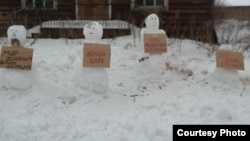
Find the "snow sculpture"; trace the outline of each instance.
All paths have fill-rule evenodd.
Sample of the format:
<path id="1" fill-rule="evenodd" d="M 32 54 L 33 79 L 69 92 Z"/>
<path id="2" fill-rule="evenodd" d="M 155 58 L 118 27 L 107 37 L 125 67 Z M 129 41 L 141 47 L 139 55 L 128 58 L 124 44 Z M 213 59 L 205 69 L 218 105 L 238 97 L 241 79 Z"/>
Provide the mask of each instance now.
<path id="1" fill-rule="evenodd" d="M 22 25 L 12 25 L 14 26 L 10 26 L 7 31 L 8 40 L 8 44 L 14 46 L 25 46 L 26 36 L 27 32 L 24 26 Z"/>
<path id="2" fill-rule="evenodd" d="M 94 68 L 82 67 L 81 65 L 81 68 L 77 67 L 77 71 L 74 79 L 77 85 L 85 89 L 89 89 L 91 91 L 95 93 L 106 93 L 108 90 L 108 75 L 105 68 Z M 85 43 L 102 43 L 101 39 L 103 35 L 103 29 L 101 25 L 97 22 L 91 22 L 87 24 L 84 27 L 83 33 L 85 37 Z M 83 57 L 81 53 L 81 58 Z M 78 66 L 80 66 L 79 63 Z M 80 77 L 79 75 L 80 73 Z"/>
<path id="3" fill-rule="evenodd" d="M 139 70 L 138 71 L 142 77 L 146 78 L 150 77 L 151 79 L 152 77 L 155 78 L 156 76 L 160 76 L 163 74 L 166 67 L 165 68 L 165 63 L 163 54 L 152 54 L 144 53 L 140 56 L 138 60 L 140 64 L 139 66 Z M 165 31 L 161 29 L 159 29 L 159 19 L 157 15 L 155 14 L 151 14 L 145 19 L 145 23 L 146 27 L 142 28 L 141 31 L 141 44 L 143 47 L 144 43 L 144 34 L 164 34 L 166 35 Z"/>
<path id="4" fill-rule="evenodd" d="M 221 68 L 216 67 L 214 71 L 209 75 L 208 76 L 205 81 L 207 81 L 205 82 L 215 88 L 227 89 L 231 89 L 234 88 L 236 90 L 241 90 L 243 89 L 243 85 L 241 81 L 240 80 L 240 75 L 238 70 L 231 69 Z M 233 46 L 231 45 L 221 45 L 218 50 L 226 50 L 233 51 Z"/>
<path id="5" fill-rule="evenodd" d="M 33 66 L 31 70 L 31 71 L 24 70 L 8 69 L 3 69 L 1 73 L 2 73 L 2 84 L 4 88 L 11 89 L 23 90 L 27 89 L 31 87 L 35 81 L 35 71 Z M 26 30 L 24 26 L 22 25 L 12 25 L 14 26 L 10 26 L 7 31 L 8 41 L 8 45 L 11 46 L 21 46 L 25 47 L 26 37 Z"/>

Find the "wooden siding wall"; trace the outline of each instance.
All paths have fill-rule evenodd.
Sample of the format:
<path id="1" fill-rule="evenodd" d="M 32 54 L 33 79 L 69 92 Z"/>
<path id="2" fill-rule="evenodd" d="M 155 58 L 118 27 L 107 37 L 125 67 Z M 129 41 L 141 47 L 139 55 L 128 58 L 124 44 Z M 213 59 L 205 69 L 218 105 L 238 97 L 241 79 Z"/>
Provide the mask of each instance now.
<path id="1" fill-rule="evenodd" d="M 118 19 L 122 20 L 129 21 L 129 19 L 131 19 L 130 11 L 132 9 L 130 8 L 131 4 L 130 0 L 112 0 L 112 19 Z"/>
<path id="2" fill-rule="evenodd" d="M 112 0 L 110 4 L 110 0 L 78 0 L 78 11 L 79 9 L 78 15 L 80 20 L 109 20 L 110 17 L 108 16 L 111 16 L 111 19 L 126 19 L 129 17 L 130 11 L 130 1 L 126 0 Z M 112 6 L 111 11 L 112 9 L 111 15 L 109 15 L 109 6 Z"/>
<path id="3" fill-rule="evenodd" d="M 0 3 L 0 13 L 1 11 L 0 15 L 3 16 L 7 15 L 14 11 L 15 10 L 16 10 L 20 9 L 21 3 L 21 1 L 13 0 L 1 0 Z"/>
<path id="4" fill-rule="evenodd" d="M 19 9 L 21 5 L 16 1 L 12 0 L 13 1 L 7 0 L 0 0 L 0 38 L 1 36 L 5 36 L 8 34 L 6 33 L 7 29 L 6 28 L 12 23 L 11 19 L 8 17 L 6 16 L 8 15 Z"/>
<path id="5" fill-rule="evenodd" d="M 188 38 L 186 37 L 193 39 L 213 43 L 211 42 L 216 42 L 216 38 L 213 32 L 213 20 L 212 16 L 213 8 L 213 0 L 170 0 L 169 3 L 169 10 L 167 11 L 162 11 L 159 13 L 162 18 L 164 22 L 165 29 L 169 35 L 169 36 L 173 37 L 184 38 Z"/>
<path id="6" fill-rule="evenodd" d="M 78 14 L 79 20 L 108 20 L 109 18 L 109 5 L 108 0 L 78 0 Z"/>
<path id="7" fill-rule="evenodd" d="M 70 19 L 75 19 L 75 3 L 70 0 L 58 0 L 58 2 L 57 9 L 24 9 L 22 6 L 21 0 L 0 0 L 0 36 L 6 36 L 7 28 L 11 25 L 17 24 L 21 24 L 25 25 L 26 28 L 30 28 L 34 26 L 39 24 L 44 21 L 51 20 L 55 20 L 59 19 L 63 20 Z"/>
<path id="8" fill-rule="evenodd" d="M 250 20 L 250 6 L 235 6 L 233 7 L 223 7 L 215 8 L 215 17 L 217 20 L 230 19 L 246 20 Z"/>
<path id="9" fill-rule="evenodd" d="M 108 19 L 114 20 L 116 19 L 128 21 L 128 19 L 130 12 L 130 1 L 126 0 L 112 0 L 110 4 L 110 0 L 78 0 L 78 14 L 79 20 L 110 20 Z M 110 38 L 123 35 L 127 35 L 130 34 L 130 30 L 120 29 L 111 29 L 113 30 L 104 29 L 104 33 L 103 37 L 106 38 Z M 112 7 L 111 10 L 111 16 L 109 11 L 110 6 Z"/>

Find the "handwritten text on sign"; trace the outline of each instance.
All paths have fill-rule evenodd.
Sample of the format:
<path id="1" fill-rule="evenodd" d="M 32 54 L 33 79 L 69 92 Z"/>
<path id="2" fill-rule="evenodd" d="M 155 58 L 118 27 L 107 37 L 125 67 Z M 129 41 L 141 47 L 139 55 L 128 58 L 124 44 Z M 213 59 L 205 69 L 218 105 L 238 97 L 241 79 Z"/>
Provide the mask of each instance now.
<path id="1" fill-rule="evenodd" d="M 244 58 L 242 53 L 240 52 L 231 51 L 227 50 L 217 50 L 216 55 L 216 61 L 217 67 L 220 67 L 230 69 L 240 70 L 244 70 Z"/>
<path id="2" fill-rule="evenodd" d="M 111 50 L 110 45 L 106 44 L 100 44 L 88 43 L 84 43 L 84 54 L 83 67 L 92 67 L 109 68 L 110 66 L 110 62 Z"/>
<path id="3" fill-rule="evenodd" d="M 3 68 L 18 69 L 27 70 L 31 70 L 32 66 L 33 50 L 34 49 L 19 47 L 2 47 L 0 59 L 0 67 Z"/>
<path id="4" fill-rule="evenodd" d="M 164 34 L 144 34 L 144 52 L 147 53 L 153 53 L 157 54 L 159 53 L 163 53 L 167 52 L 167 44 L 166 35 Z"/>

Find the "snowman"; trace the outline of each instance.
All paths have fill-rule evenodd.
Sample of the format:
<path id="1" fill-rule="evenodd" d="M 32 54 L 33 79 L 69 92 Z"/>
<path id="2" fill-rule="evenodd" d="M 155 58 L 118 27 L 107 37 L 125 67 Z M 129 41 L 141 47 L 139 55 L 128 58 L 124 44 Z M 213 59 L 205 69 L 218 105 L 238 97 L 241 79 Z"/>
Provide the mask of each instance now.
<path id="1" fill-rule="evenodd" d="M 243 86 L 244 88 L 242 81 L 241 82 L 240 77 L 241 79 L 239 71 L 234 69 L 229 69 L 220 67 L 216 67 L 212 73 L 208 75 L 206 79 L 205 78 L 205 83 L 210 85 L 214 88 L 219 88 L 227 90 L 231 89 L 240 90 L 244 89 Z M 235 51 L 234 47 L 236 46 L 234 45 L 229 45 L 225 44 L 227 45 L 221 45 L 218 49 L 218 50 Z"/>
<path id="2" fill-rule="evenodd" d="M 78 67 L 76 67 L 76 74 L 74 79 L 76 84 L 77 85 L 85 89 L 87 89 L 95 93 L 97 93 L 102 94 L 107 92 L 108 90 L 108 75 L 105 68 L 94 68 L 82 67 L 81 65 L 81 69 L 79 64 L 78 62 Z M 103 29 L 101 25 L 97 22 L 90 22 L 84 26 L 83 33 L 85 37 L 85 42 L 83 43 L 102 43 L 102 41 L 101 39 L 103 35 Z M 82 51 L 80 51 L 81 53 L 80 58 L 83 58 Z"/>
<path id="3" fill-rule="evenodd" d="M 24 70 L 8 69 L 1 69 L 2 80 L 2 84 L 4 88 L 8 89 L 25 90 L 31 87 L 35 81 L 34 72 L 35 74 L 34 67 L 32 67 L 31 71 Z M 25 47 L 26 38 L 26 34 L 27 32 L 24 26 L 22 25 L 12 25 L 14 26 L 10 26 L 7 31 L 8 41 L 8 46 L 20 46 Z"/>
<path id="4" fill-rule="evenodd" d="M 165 70 L 165 64 L 164 57 L 164 53 L 162 54 L 156 54 L 142 53 L 138 59 L 139 65 L 138 72 L 142 78 L 147 78 L 151 79 L 152 78 L 156 78 L 156 80 L 158 76 L 162 76 Z M 151 14 L 146 17 L 145 22 L 146 27 L 142 28 L 141 31 L 141 45 L 144 46 L 144 38 L 143 38 L 145 34 L 164 34 L 166 35 L 165 31 L 161 29 L 159 29 L 159 19 L 157 15 L 155 14 Z"/>

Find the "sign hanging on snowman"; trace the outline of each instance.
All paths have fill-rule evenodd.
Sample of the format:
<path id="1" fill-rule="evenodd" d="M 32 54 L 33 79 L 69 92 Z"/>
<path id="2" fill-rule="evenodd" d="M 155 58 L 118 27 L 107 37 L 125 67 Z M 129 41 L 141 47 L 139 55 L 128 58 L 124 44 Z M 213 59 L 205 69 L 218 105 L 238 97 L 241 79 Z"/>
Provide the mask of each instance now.
<path id="1" fill-rule="evenodd" d="M 101 42 L 100 44 L 103 33 L 103 29 L 101 25 L 97 22 L 93 22 L 86 24 L 84 27 L 84 34 L 86 41 L 86 43 L 84 43 L 83 56 L 83 67 L 91 67 L 104 68 L 108 68 L 110 67 L 110 63 L 111 49 L 109 44 L 102 44 Z"/>
<path id="2" fill-rule="evenodd" d="M 145 53 L 156 54 L 166 53 L 167 51 L 167 37 L 165 31 L 161 29 L 159 29 L 159 19 L 157 15 L 155 14 L 151 14 L 145 19 L 145 23 L 146 27 L 141 29 L 141 35 L 142 41 L 141 41 L 144 46 L 144 51 Z"/>
<path id="3" fill-rule="evenodd" d="M 110 66 L 110 54 L 111 50 L 110 49 L 110 45 L 106 44 L 101 44 L 85 43 L 84 46 L 84 57 L 83 66 L 86 67 L 94 67 L 109 68 Z"/>
<path id="4" fill-rule="evenodd" d="M 144 34 L 144 52 L 147 53 L 166 53 L 167 51 L 166 42 L 167 44 L 166 37 L 164 34 Z"/>
<path id="5" fill-rule="evenodd" d="M 2 47 L 0 59 L 0 67 L 3 68 L 14 69 L 31 70 L 32 66 L 33 50 L 33 49 L 22 48 L 18 47 Z"/>

